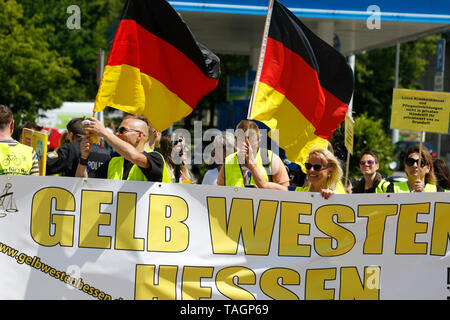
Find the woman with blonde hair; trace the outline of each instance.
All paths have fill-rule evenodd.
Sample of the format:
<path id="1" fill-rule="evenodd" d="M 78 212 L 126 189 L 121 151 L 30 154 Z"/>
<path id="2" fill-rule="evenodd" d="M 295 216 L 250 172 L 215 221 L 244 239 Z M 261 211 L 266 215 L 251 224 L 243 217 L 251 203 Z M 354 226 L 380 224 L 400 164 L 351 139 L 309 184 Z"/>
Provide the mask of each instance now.
<path id="1" fill-rule="evenodd" d="M 301 187 L 297 187 L 293 190 L 303 192 L 319 192 L 326 200 L 333 194 L 345 194 L 345 190 L 342 188 L 337 188 L 343 176 L 343 172 L 338 159 L 334 155 L 333 153 L 326 149 L 312 149 L 309 153 L 306 163 L 304 165 L 306 169 L 307 177 L 305 184 Z M 292 190 L 290 187 L 274 184 L 266 181 L 259 175 L 254 175 L 255 181 L 258 188 L 264 188 L 282 190 Z"/>
<path id="2" fill-rule="evenodd" d="M 333 153 L 326 149 L 314 149 L 309 152 L 308 159 L 304 165 L 306 170 L 307 176 L 305 184 L 301 187 L 296 187 L 295 191 L 306 192 L 320 192 L 324 198 L 328 199 L 333 193 L 342 194 L 346 192 L 342 189 L 336 189 L 343 176 L 343 172 L 338 159 L 334 155 Z"/>

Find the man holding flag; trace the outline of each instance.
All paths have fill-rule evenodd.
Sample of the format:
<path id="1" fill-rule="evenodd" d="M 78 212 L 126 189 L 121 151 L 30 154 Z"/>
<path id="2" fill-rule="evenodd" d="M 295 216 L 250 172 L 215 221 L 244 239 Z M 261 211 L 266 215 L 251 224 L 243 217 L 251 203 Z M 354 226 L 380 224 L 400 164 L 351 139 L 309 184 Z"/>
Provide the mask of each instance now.
<path id="1" fill-rule="evenodd" d="M 288 159 L 299 164 L 305 173 L 304 163 L 311 149 L 327 148 L 328 142 L 336 129 L 344 121 L 353 92 L 354 83 L 353 72 L 342 55 L 312 32 L 291 12 L 276 0 L 270 0 L 266 25 L 257 75 L 247 118 L 261 121 L 273 130 L 279 129 L 279 146 L 285 150 Z"/>
<path id="2" fill-rule="evenodd" d="M 87 162 L 92 146 L 89 135 L 94 135 L 104 138 L 114 149 L 119 155 L 104 163 L 95 173 L 96 178 L 123 180 L 152 181 L 162 182 L 162 172 L 164 163 L 161 155 L 155 152 L 148 152 L 144 150 L 150 134 L 151 129 L 145 117 L 132 115 L 124 118 L 115 134 L 106 129 L 101 122 L 92 117 L 83 127 L 89 134 L 82 139 L 80 147 L 81 149 L 81 155 L 76 174 L 77 177 L 87 177 L 86 170 Z"/>

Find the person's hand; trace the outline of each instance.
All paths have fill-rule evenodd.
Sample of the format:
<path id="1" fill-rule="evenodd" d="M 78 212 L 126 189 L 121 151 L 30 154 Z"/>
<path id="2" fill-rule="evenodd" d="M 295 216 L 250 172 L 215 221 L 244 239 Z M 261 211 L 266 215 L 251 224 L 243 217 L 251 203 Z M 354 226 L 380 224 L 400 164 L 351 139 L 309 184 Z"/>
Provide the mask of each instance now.
<path id="1" fill-rule="evenodd" d="M 424 192 L 424 181 L 420 179 L 417 179 L 415 182 L 413 190 L 413 192 Z"/>
<path id="2" fill-rule="evenodd" d="M 248 139 L 246 139 L 246 140 L 243 147 L 245 156 L 244 158 L 246 166 L 249 167 L 249 165 L 256 165 L 255 152 L 251 146 Z"/>
<path id="3" fill-rule="evenodd" d="M 251 146 L 247 141 L 244 145 L 245 158 L 244 156 L 246 166 L 248 167 L 250 165 L 256 164 L 255 157 L 254 159 L 254 154 Z"/>
<path id="4" fill-rule="evenodd" d="M 89 156 L 92 146 L 92 144 L 88 136 L 84 136 L 81 140 L 80 143 L 81 158 L 87 159 Z"/>
<path id="5" fill-rule="evenodd" d="M 328 199 L 330 196 L 334 194 L 334 191 L 331 189 L 322 189 L 321 192 L 321 194 L 324 199 Z"/>
<path id="6" fill-rule="evenodd" d="M 83 129 L 87 131 L 87 136 L 96 135 L 101 137 L 105 137 L 109 132 L 104 126 L 102 122 L 93 117 L 90 117 L 85 120 L 87 123 L 83 125 Z M 86 121 L 86 120 L 90 120 L 88 121 Z"/>
<path id="7" fill-rule="evenodd" d="M 238 164 L 243 165 L 246 163 L 245 158 L 246 158 L 245 143 L 244 141 L 238 139 L 236 144 L 237 154 Z"/>

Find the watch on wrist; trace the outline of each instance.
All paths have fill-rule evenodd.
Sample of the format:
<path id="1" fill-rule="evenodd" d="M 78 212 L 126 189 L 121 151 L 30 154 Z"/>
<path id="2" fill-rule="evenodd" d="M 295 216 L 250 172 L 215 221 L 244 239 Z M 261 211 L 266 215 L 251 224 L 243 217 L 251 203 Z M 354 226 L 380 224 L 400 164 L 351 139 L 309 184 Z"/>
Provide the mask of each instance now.
<path id="1" fill-rule="evenodd" d="M 86 158 L 87 159 L 80 157 L 79 160 L 79 164 L 85 166 L 89 165 L 88 164 L 88 159 Z"/>

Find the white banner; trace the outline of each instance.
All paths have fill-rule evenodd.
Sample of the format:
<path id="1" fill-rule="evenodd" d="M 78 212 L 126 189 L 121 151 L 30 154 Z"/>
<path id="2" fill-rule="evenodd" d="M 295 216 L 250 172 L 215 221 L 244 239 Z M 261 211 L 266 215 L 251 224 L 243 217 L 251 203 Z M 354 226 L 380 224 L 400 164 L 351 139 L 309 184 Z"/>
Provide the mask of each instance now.
<path id="1" fill-rule="evenodd" d="M 326 201 L 317 193 L 288 192 L 239 188 L 56 177 L 21 177 L 1 176 L 0 181 L 0 299 L 241 299 L 302 299 L 445 299 L 449 298 L 450 274 L 449 240 L 450 230 L 450 193 L 434 193 L 335 195 Z"/>

